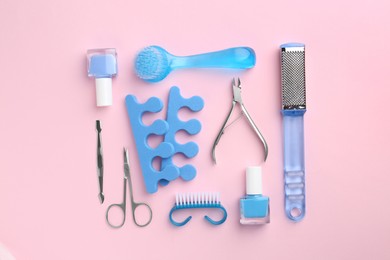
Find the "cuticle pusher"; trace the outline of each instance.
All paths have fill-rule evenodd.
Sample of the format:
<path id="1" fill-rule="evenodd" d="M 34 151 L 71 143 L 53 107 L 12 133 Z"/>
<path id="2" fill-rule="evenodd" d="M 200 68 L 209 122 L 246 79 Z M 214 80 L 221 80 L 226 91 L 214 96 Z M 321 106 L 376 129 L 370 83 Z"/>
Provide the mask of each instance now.
<path id="1" fill-rule="evenodd" d="M 97 170 L 99 185 L 99 195 L 98 193 L 99 200 L 101 204 L 104 202 L 103 183 L 103 171 L 104 173 L 103 160 L 102 148 L 101 137 L 101 132 L 102 130 L 100 120 L 96 120 L 97 141 Z"/>

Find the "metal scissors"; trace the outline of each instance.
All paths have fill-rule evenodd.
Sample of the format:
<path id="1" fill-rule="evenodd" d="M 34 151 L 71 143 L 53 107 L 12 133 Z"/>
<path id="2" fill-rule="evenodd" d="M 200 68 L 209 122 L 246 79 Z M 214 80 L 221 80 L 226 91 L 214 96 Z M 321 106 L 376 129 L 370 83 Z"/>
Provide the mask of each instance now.
<path id="1" fill-rule="evenodd" d="M 123 198 L 123 202 L 119 204 L 111 204 L 108 208 L 106 214 L 106 220 L 109 225 L 113 228 L 119 228 L 123 226 L 125 222 L 126 218 L 126 200 L 127 184 L 129 185 L 130 195 L 130 199 L 132 211 L 133 219 L 134 223 L 139 227 L 144 227 L 148 225 L 152 220 L 152 211 L 149 205 L 145 203 L 138 203 L 134 201 L 133 196 L 132 183 L 130 173 L 129 161 L 128 150 L 124 147 L 123 153 L 124 157 L 124 183 Z M 109 214 L 110 210 L 115 207 L 119 207 L 123 213 L 123 217 L 122 221 L 119 225 L 115 225 L 109 222 Z M 149 213 L 149 219 L 144 224 L 140 224 L 137 220 L 135 212 L 136 211 L 138 207 L 145 207 L 148 209 Z"/>

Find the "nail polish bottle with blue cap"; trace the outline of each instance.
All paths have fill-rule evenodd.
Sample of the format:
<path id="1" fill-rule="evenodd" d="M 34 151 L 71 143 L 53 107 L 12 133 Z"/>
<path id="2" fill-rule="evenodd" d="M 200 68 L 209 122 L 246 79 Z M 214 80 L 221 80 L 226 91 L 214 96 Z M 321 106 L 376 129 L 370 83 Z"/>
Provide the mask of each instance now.
<path id="1" fill-rule="evenodd" d="M 117 75 L 118 70 L 117 67 L 117 54 L 115 49 L 110 48 L 108 49 L 93 49 L 87 51 L 88 67 L 88 77 L 95 77 L 96 93 L 96 103 L 98 107 L 105 106 L 112 106 L 112 78 Z"/>
<path id="2" fill-rule="evenodd" d="M 244 225 L 249 225 L 266 224 L 270 222 L 270 214 L 269 197 L 262 194 L 262 169 L 259 165 L 255 167 L 247 167 L 246 172 L 246 196 L 240 199 L 240 203 L 241 215 L 240 223 Z"/>

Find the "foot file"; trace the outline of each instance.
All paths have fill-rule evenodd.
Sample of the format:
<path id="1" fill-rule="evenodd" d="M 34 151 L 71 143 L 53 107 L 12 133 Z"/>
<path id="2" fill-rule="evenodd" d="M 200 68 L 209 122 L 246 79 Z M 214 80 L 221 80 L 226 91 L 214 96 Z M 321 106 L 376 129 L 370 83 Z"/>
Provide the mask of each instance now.
<path id="1" fill-rule="evenodd" d="M 289 43 L 281 45 L 281 70 L 282 104 L 283 125 L 284 137 L 284 179 L 285 201 L 285 211 L 288 218 L 296 222 L 302 220 L 305 215 L 305 175 L 304 152 L 304 125 L 303 117 L 306 110 L 305 64 L 305 45 L 298 43 Z"/>

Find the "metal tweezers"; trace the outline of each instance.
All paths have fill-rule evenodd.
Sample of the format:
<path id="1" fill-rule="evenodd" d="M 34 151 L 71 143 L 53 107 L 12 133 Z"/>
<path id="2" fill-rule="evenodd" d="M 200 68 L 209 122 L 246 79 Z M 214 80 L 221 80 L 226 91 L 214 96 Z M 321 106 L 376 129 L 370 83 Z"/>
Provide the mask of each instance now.
<path id="1" fill-rule="evenodd" d="M 233 79 L 232 85 L 233 93 L 233 99 L 231 108 L 227 117 L 224 122 L 222 127 L 219 132 L 217 137 L 214 142 L 212 149 L 212 157 L 215 164 L 216 162 L 215 149 L 227 127 L 228 127 L 232 124 L 238 120 L 238 119 L 234 120 L 231 124 L 227 125 L 228 122 L 232 114 L 234 108 L 237 102 L 240 106 L 242 111 L 240 117 L 244 114 L 247 119 L 249 122 L 252 128 L 256 133 L 259 138 L 262 142 L 264 146 L 264 150 L 265 156 L 264 161 L 266 161 L 268 154 L 268 146 L 264 138 L 252 119 L 249 114 L 243 103 L 241 95 L 241 83 L 239 77 L 236 84 L 234 77 Z"/>

